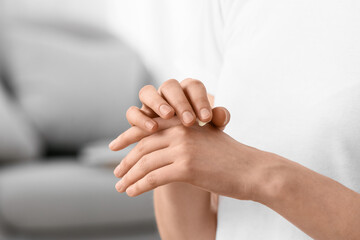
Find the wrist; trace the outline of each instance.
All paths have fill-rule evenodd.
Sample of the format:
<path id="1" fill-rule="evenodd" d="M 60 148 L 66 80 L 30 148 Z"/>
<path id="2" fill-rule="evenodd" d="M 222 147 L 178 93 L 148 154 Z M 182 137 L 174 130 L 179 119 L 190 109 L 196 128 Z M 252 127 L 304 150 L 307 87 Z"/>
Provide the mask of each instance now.
<path id="1" fill-rule="evenodd" d="M 267 152 L 261 151 L 259 159 L 259 164 L 255 180 L 254 187 L 251 200 L 261 203 L 268 206 L 275 202 L 279 202 L 279 201 L 287 196 L 294 187 L 292 183 L 292 179 L 294 175 L 294 170 L 297 164 L 276 154 Z"/>

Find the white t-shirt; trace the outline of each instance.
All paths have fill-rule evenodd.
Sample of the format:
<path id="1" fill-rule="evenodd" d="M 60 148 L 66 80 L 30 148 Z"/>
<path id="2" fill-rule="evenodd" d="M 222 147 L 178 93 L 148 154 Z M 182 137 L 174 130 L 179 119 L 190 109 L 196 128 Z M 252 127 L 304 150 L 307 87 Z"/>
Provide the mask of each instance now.
<path id="1" fill-rule="evenodd" d="M 216 104 L 227 107 L 233 115 L 226 132 L 242 143 L 281 155 L 334 179 L 356 191 L 360 190 L 360 0 L 172 0 L 160 0 L 156 1 L 140 0 L 126 1 L 110 0 L 109 11 L 109 23 L 111 28 L 140 54 L 158 82 L 174 77 L 180 80 L 185 77 L 194 77 L 204 81 L 211 93 L 216 93 Z M 310 239 L 307 236 L 282 217 L 268 208 L 257 203 L 220 197 L 217 236 L 218 240 L 246 239 L 287 240 Z"/>
<path id="2" fill-rule="evenodd" d="M 232 118 L 226 132 L 242 143 L 283 156 L 331 178 L 358 192 L 360 191 L 360 0 L 223 0 L 221 6 L 224 25 L 223 38 L 223 62 L 216 97 L 216 104 L 229 108 Z M 240 239 L 293 240 L 310 238 L 274 211 L 258 203 L 220 197 L 219 205 L 217 235 L 218 240 Z"/>
<path id="3" fill-rule="evenodd" d="M 188 77 L 200 79 L 206 84 L 208 91 L 214 94 L 215 86 L 216 81 L 221 62 L 221 58 L 218 47 L 219 46 L 218 39 L 215 35 L 222 31 L 222 22 L 218 0 L 158 0 L 154 1 L 142 0 L 107 0 L 109 6 L 108 13 L 108 28 L 122 39 L 130 46 L 137 51 L 154 78 L 156 86 L 171 78 L 174 78 L 180 81 Z"/>

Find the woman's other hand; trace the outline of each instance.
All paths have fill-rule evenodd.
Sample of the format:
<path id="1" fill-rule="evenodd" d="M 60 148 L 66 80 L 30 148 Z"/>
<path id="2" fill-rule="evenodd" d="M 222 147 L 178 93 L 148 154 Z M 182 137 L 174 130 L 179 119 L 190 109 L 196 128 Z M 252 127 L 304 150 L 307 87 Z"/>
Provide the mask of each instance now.
<path id="1" fill-rule="evenodd" d="M 142 139 L 155 133 L 154 132 L 150 132 L 138 126 L 133 126 L 126 131 L 121 134 L 109 144 L 109 148 L 113 151 L 118 151 L 125 148 L 130 145 L 134 143 L 138 142 Z M 230 121 L 230 113 L 226 108 L 222 107 L 217 107 L 212 109 L 212 113 L 213 117 L 211 123 L 214 126 L 221 130 L 223 130 Z M 182 123 L 178 117 L 174 117 L 170 119 L 166 120 L 159 117 L 155 118 L 150 119 L 155 122 L 157 126 L 157 131 L 159 131 L 173 127 L 178 125 L 182 125 Z"/>
<path id="2" fill-rule="evenodd" d="M 140 100 L 143 104 L 141 109 L 134 106 L 129 108 L 126 115 L 129 122 L 132 126 L 136 126 L 150 132 L 155 132 L 158 128 L 158 123 L 151 118 L 159 117 L 163 119 L 170 119 L 176 114 L 184 126 L 191 126 L 195 123 L 197 119 L 205 123 L 210 122 L 213 117 L 211 104 L 212 106 L 213 98 L 208 94 L 204 85 L 201 81 L 189 78 L 179 83 L 177 80 L 173 79 L 168 80 L 163 83 L 158 90 L 154 86 L 150 85 L 145 86 L 140 90 L 139 95 Z"/>

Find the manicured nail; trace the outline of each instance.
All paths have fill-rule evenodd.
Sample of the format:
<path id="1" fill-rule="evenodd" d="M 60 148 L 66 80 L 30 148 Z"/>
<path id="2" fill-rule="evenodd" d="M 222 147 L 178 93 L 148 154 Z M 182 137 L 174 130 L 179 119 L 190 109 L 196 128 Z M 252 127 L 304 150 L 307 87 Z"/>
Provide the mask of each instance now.
<path id="1" fill-rule="evenodd" d="M 171 108 L 167 105 L 163 104 L 164 105 L 161 105 L 159 109 L 161 113 L 161 114 L 165 116 L 171 112 Z"/>
<path id="2" fill-rule="evenodd" d="M 202 119 L 208 119 L 209 118 L 211 114 L 209 110 L 206 108 L 204 108 L 200 110 L 200 115 Z"/>
<path id="3" fill-rule="evenodd" d="M 227 125 L 230 119 L 229 118 L 228 114 L 225 112 L 225 119 L 223 125 L 223 126 Z"/>
<path id="4" fill-rule="evenodd" d="M 155 127 L 155 123 L 153 121 L 147 120 L 145 123 L 146 128 L 150 130 L 151 130 Z"/>
<path id="5" fill-rule="evenodd" d="M 202 127 L 206 125 L 207 123 L 208 122 L 203 122 L 199 120 L 197 120 L 199 126 Z"/>
<path id="6" fill-rule="evenodd" d="M 183 121 L 187 124 L 191 123 L 194 119 L 194 117 L 192 113 L 188 111 L 185 111 L 182 115 Z"/>

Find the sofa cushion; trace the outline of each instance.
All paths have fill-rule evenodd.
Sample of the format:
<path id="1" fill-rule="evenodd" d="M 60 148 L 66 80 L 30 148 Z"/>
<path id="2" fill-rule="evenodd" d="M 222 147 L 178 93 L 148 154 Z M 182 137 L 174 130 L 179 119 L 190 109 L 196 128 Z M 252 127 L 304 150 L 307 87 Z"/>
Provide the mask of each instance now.
<path id="1" fill-rule="evenodd" d="M 115 38 L 95 38 L 91 40 L 65 31 L 47 31 L 43 29 L 28 29 L 24 28 L 15 30 L 7 36 L 11 39 L 8 57 L 15 88 L 17 92 L 22 106 L 50 146 L 59 149 L 76 149 L 84 144 L 98 139 L 115 137 L 118 133 L 126 129 L 128 125 L 125 117 L 125 113 L 128 107 L 137 104 L 137 93 L 141 86 L 145 84 L 146 79 L 145 72 L 137 55 Z"/>
<path id="2" fill-rule="evenodd" d="M 20 166 L 4 169 L 0 173 L 0 212 L 4 221 L 20 231 L 52 230 L 72 228 L 80 228 L 96 226 L 117 226 L 148 222 L 154 224 L 154 218 L 152 200 L 152 193 L 148 193 L 136 198 L 131 198 L 117 192 L 114 187 L 116 180 L 111 169 L 86 167 L 69 159 L 59 159 L 40 165 Z"/>
<path id="3" fill-rule="evenodd" d="M 36 133 L 34 129 L 21 111 L 16 104 L 9 96 L 1 84 L 1 78 L 0 81 L 0 162 L 6 161 L 19 160 L 27 160 L 32 159 L 38 157 L 41 153 L 41 142 L 39 137 Z"/>
<path id="4" fill-rule="evenodd" d="M 28 22 L 32 22 L 35 21 L 44 23 L 65 24 L 77 25 L 83 28 L 91 28 L 104 29 L 108 20 L 107 11 L 108 13 L 108 0 L 54 0 L 50 1 L 46 0 L 1 0 L 3 9 L 7 16 L 11 17 L 12 20 L 16 20 Z"/>
<path id="5" fill-rule="evenodd" d="M 15 90 L 19 98 L 21 105 L 51 148 L 58 150 L 75 150 L 88 142 L 105 138 L 111 139 L 127 128 L 128 124 L 125 117 L 125 112 L 129 106 L 138 104 L 138 91 L 149 79 L 140 59 L 136 53 L 106 29 L 106 16 L 103 7 L 107 6 L 101 0 L 83 1 L 54 1 L 38 0 L 29 2 L 24 0 L 7 0 L 5 5 L 7 27 L 5 36 L 7 41 L 7 59 Z M 72 8 L 74 4 L 85 7 L 79 8 Z"/>

